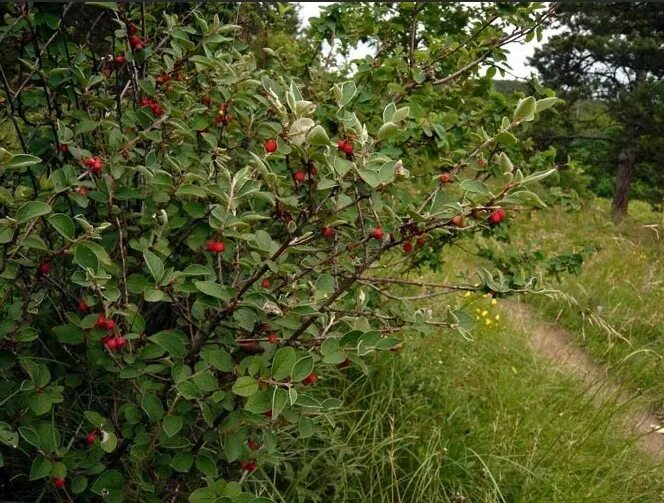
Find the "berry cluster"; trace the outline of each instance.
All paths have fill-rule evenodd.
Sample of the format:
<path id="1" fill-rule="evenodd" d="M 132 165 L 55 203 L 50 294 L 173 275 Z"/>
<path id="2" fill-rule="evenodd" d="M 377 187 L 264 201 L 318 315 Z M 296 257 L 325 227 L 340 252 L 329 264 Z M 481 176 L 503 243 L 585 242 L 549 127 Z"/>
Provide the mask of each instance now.
<path id="1" fill-rule="evenodd" d="M 143 107 L 147 107 L 151 109 L 151 110 L 155 116 L 160 117 L 163 113 L 161 106 L 155 101 L 146 97 L 142 97 L 139 104 Z"/>
<path id="2" fill-rule="evenodd" d="M 110 335 L 102 337 L 101 342 L 109 351 L 121 350 L 126 345 L 127 341 L 124 336 L 113 333 Z M 115 321 L 107 318 L 102 314 L 97 318 L 96 323 L 97 327 L 108 330 L 110 332 L 114 332 L 117 326 Z"/>
<path id="3" fill-rule="evenodd" d="M 207 242 L 206 247 L 207 251 L 209 251 L 215 253 L 221 253 L 225 250 L 225 246 L 223 242 L 218 240 L 212 240 Z"/>

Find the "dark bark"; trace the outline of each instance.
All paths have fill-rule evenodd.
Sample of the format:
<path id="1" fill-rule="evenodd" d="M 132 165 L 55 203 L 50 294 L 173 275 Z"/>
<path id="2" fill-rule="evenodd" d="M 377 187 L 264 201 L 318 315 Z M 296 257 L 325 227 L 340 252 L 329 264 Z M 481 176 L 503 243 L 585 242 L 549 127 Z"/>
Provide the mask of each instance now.
<path id="1" fill-rule="evenodd" d="M 618 159 L 618 168 L 616 178 L 616 183 L 612 205 L 612 217 L 614 221 L 619 221 L 626 215 L 629 201 L 629 190 L 634 171 L 636 157 L 635 144 L 636 140 L 633 136 L 628 138 L 620 153 Z"/>

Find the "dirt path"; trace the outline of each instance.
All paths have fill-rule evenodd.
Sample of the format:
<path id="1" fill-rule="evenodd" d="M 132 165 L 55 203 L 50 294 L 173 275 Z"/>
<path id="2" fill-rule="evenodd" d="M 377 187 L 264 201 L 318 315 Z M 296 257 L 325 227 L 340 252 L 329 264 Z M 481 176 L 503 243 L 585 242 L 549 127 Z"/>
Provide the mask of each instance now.
<path id="1" fill-rule="evenodd" d="M 579 376 L 587 387 L 587 391 L 596 403 L 601 404 L 610 400 L 624 405 L 622 409 L 626 426 L 632 429 L 632 433 L 638 435 L 637 446 L 659 459 L 664 460 L 664 426 L 658 418 L 641 405 L 635 404 L 633 398 L 618 381 L 608 375 L 607 369 L 593 362 L 585 351 L 573 343 L 571 335 L 557 324 L 540 320 L 532 308 L 522 303 L 510 302 L 505 311 L 510 320 L 530 335 L 529 342 L 533 349 L 561 370 Z"/>

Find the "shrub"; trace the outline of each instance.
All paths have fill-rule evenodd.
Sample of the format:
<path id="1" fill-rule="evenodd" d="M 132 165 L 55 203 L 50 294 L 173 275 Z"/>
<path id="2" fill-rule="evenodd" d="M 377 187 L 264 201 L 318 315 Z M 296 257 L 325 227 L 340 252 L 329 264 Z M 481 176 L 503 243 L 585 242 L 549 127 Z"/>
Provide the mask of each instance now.
<path id="1" fill-rule="evenodd" d="M 409 120 L 410 108 L 388 103 L 372 135 L 353 111 L 356 84 L 350 80 L 333 86 L 335 135 L 313 119 L 317 105 L 305 99 L 297 85 L 257 67 L 251 53 L 236 48 L 235 27 L 192 11 L 187 23 L 169 12 L 147 33 L 115 9 L 106 20 L 116 24 L 111 54 L 100 58 L 93 46 L 66 40 L 57 17 L 19 18 L 33 38 L 35 66 L 12 75 L 5 88 L 3 121 L 15 129 L 16 147 L 0 150 L 1 175 L 0 358 L 3 380 L 0 384 L 0 437 L 4 466 L 12 481 L 3 488 L 8 498 L 128 501 L 262 501 L 241 491 L 239 481 L 264 465 L 276 463 L 280 429 L 296 427 L 304 434 L 330 410 L 343 406 L 338 398 L 310 392 L 331 368 L 364 367 L 371 352 L 400 349 L 401 343 L 394 333 L 408 328 L 426 333 L 436 326 L 466 332 L 472 328 L 473 316 L 450 309 L 445 319 L 434 319 L 397 292 L 401 285 L 414 283 L 436 294 L 467 289 L 505 296 L 514 292 L 507 277 L 482 268 L 477 280 L 441 285 L 412 282 L 400 276 L 410 265 L 436 260 L 442 248 L 476 232 L 504 234 L 512 213 L 542 205 L 527 186 L 553 172 L 548 169 L 524 176 L 499 147 L 517 142 L 512 132 L 556 100 L 521 99 L 513 115 L 491 134 L 484 132 L 447 170 L 443 181 L 433 169 L 417 185 L 409 182 L 409 168 L 385 146 L 400 130 L 419 127 Z"/>

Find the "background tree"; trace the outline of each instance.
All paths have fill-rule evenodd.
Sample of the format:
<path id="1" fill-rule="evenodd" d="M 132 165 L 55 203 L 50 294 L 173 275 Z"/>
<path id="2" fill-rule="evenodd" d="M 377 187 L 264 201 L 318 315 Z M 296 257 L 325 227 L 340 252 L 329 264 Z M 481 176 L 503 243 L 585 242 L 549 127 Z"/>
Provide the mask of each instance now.
<path id="1" fill-rule="evenodd" d="M 568 144 L 570 140 L 581 140 L 574 145 L 586 149 L 592 164 L 602 166 L 607 165 L 616 178 L 613 196 L 612 213 L 615 218 L 621 218 L 626 212 L 633 178 L 641 184 L 663 187 L 664 177 L 662 169 L 652 169 L 664 160 L 660 149 L 654 148 L 663 126 L 661 99 L 663 95 L 662 78 L 664 74 L 664 12 L 657 4 L 642 2 L 626 2 L 606 4 L 568 3 L 561 4 L 551 25 L 561 30 L 540 49 L 536 50 L 531 62 L 537 67 L 545 83 L 559 90 L 562 97 L 568 101 L 568 109 L 564 116 L 563 130 L 553 134 L 554 138 Z M 645 189 L 645 196 L 652 200 L 663 197 L 661 191 Z M 606 173 L 594 171 L 597 187 Z"/>

